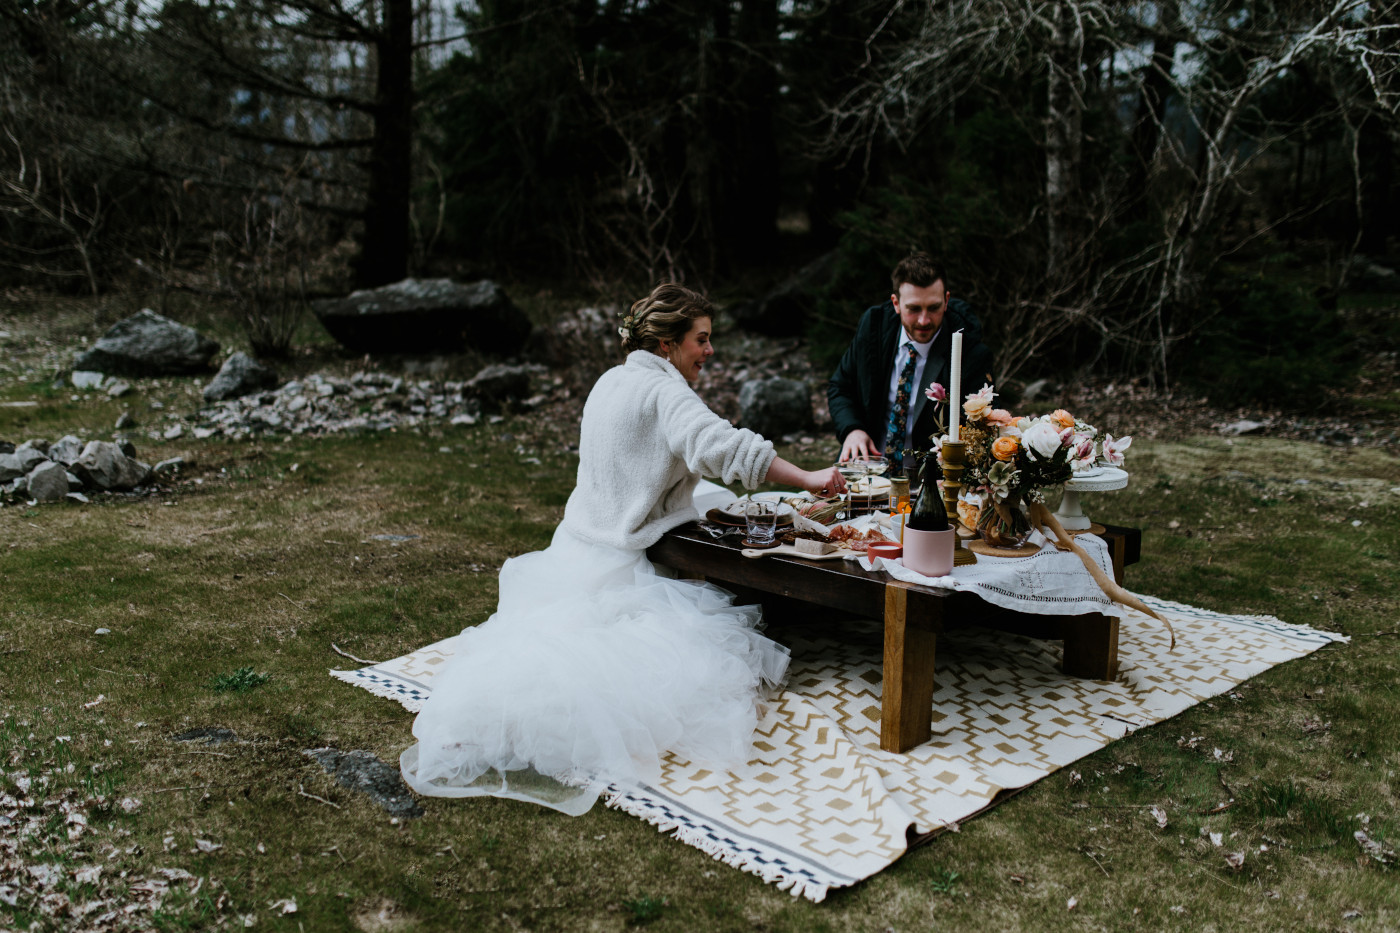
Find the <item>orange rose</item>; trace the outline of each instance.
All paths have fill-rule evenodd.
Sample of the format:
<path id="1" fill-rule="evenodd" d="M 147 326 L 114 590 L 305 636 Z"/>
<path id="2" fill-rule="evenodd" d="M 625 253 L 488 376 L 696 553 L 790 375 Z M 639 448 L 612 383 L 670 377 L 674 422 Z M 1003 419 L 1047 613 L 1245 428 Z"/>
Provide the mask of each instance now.
<path id="1" fill-rule="evenodd" d="M 1051 421 L 1062 430 L 1069 428 L 1073 428 L 1075 424 L 1075 418 L 1069 413 L 1062 409 L 1058 409 L 1050 415 Z"/>
<path id="2" fill-rule="evenodd" d="M 1020 447 L 1020 440 L 1015 436 L 1004 436 L 996 439 L 992 446 L 992 454 L 997 460 L 1006 461 L 1013 461 Z"/>

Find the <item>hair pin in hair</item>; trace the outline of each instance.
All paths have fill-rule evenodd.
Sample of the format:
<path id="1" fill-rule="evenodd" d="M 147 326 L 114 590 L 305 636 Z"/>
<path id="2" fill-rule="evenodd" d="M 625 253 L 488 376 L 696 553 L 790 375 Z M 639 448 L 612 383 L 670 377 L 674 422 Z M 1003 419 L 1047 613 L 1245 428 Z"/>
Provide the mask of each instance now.
<path id="1" fill-rule="evenodd" d="M 634 325 L 634 319 L 632 314 L 628 313 L 622 320 L 622 324 L 618 329 L 619 335 L 624 338 L 628 338 L 632 336 L 631 332 Z"/>

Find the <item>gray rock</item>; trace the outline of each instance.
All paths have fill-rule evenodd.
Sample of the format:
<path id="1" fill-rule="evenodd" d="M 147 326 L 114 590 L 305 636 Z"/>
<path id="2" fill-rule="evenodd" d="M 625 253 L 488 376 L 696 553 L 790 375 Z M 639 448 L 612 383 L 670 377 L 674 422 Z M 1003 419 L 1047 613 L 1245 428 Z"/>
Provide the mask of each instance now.
<path id="1" fill-rule="evenodd" d="M 328 332 L 341 344 L 358 353 L 454 353 L 468 348 L 503 356 L 518 354 L 531 332 L 531 324 L 495 282 L 484 280 L 468 285 L 445 279 L 407 279 L 389 286 L 355 292 L 344 298 L 313 301 L 311 308 Z"/>
<path id="2" fill-rule="evenodd" d="M 137 457 L 137 451 L 134 444 L 126 436 L 118 436 L 114 441 L 120 450 L 124 455 L 133 459 Z"/>
<path id="3" fill-rule="evenodd" d="M 497 403 L 512 398 L 524 398 L 530 394 L 530 371 L 527 367 L 494 364 L 484 368 L 464 384 L 463 391 L 488 403 Z"/>
<path id="4" fill-rule="evenodd" d="M 81 439 L 73 435 L 66 435 L 52 445 L 48 453 L 49 459 L 67 466 L 75 462 L 81 455 L 83 444 Z"/>
<path id="5" fill-rule="evenodd" d="M 33 468 L 48 459 L 35 449 L 22 447 L 10 454 L 0 454 L 0 482 L 6 482 L 26 476 Z"/>
<path id="6" fill-rule="evenodd" d="M 1400 274 L 1394 269 L 1375 259 L 1356 254 L 1351 260 L 1347 271 L 1349 287 L 1363 290 L 1393 292 L 1400 291 Z"/>
<path id="7" fill-rule="evenodd" d="M 104 373 L 79 369 L 71 373 L 70 380 L 74 387 L 82 389 L 99 389 L 106 378 Z"/>
<path id="8" fill-rule="evenodd" d="M 164 439 L 169 440 L 177 439 L 183 435 L 183 426 L 177 423 L 166 429 L 163 434 Z"/>
<path id="9" fill-rule="evenodd" d="M 72 472 L 82 480 L 85 487 L 106 490 L 123 490 L 133 488 L 146 482 L 150 476 L 150 467 L 127 455 L 118 444 L 100 441 L 91 441 L 86 445 L 80 458 L 74 463 Z"/>
<path id="10" fill-rule="evenodd" d="M 16 448 L 13 443 L 6 441 L 0 441 L 0 454 L 9 454 L 14 452 Z"/>
<path id="11" fill-rule="evenodd" d="M 1025 387 L 1021 393 L 1020 400 L 1023 403 L 1029 403 L 1034 401 L 1040 397 L 1050 385 L 1049 380 L 1045 378 L 1041 378 L 1034 381 Z"/>
<path id="12" fill-rule="evenodd" d="M 70 471 L 66 471 L 65 476 L 68 482 L 70 491 L 81 491 L 84 487 L 82 481 L 74 474 Z"/>
<path id="13" fill-rule="evenodd" d="M 184 468 L 185 462 L 183 458 L 176 457 L 158 462 L 153 469 L 154 475 L 158 476 L 174 475 Z"/>
<path id="14" fill-rule="evenodd" d="M 315 760 L 344 787 L 367 794 L 377 804 L 394 816 L 413 818 L 422 816 L 423 812 L 414 799 L 409 789 L 402 779 L 398 767 L 386 764 L 368 751 L 358 750 L 345 752 L 332 748 L 309 749 L 302 753 Z"/>
<path id="15" fill-rule="evenodd" d="M 115 325 L 87 351 L 78 356 L 73 369 L 138 376 L 150 376 L 199 372 L 208 368 L 210 360 L 219 350 L 219 344 L 192 329 L 145 309 Z"/>
<path id="16" fill-rule="evenodd" d="M 1263 423 L 1246 419 L 1241 420 L 1225 426 L 1220 429 L 1221 433 L 1230 436 L 1237 436 L 1263 433 L 1267 426 Z"/>
<path id="17" fill-rule="evenodd" d="M 123 411 L 114 424 L 114 429 L 119 430 L 124 430 L 135 426 L 135 421 L 130 411 Z"/>
<path id="18" fill-rule="evenodd" d="M 65 498 L 77 502 L 85 504 L 89 503 L 90 501 L 87 497 L 80 492 L 70 491 Z"/>
<path id="19" fill-rule="evenodd" d="M 195 742 L 205 745 L 218 745 L 236 741 L 238 736 L 231 730 L 223 727 L 197 727 L 171 736 L 172 741 L 183 742 Z"/>
<path id="20" fill-rule="evenodd" d="M 55 501 L 63 499 L 70 490 L 67 478 L 67 473 L 62 464 L 50 461 L 46 461 L 29 472 L 27 479 L 27 491 L 32 498 L 39 501 Z"/>
<path id="21" fill-rule="evenodd" d="M 108 396 L 115 398 L 123 397 L 131 391 L 131 387 L 127 382 L 121 381 L 116 381 L 108 387 L 106 391 Z"/>
<path id="22" fill-rule="evenodd" d="M 36 451 L 42 456 L 46 458 L 51 444 L 45 440 L 36 438 L 24 442 L 17 447 L 15 452 L 18 454 L 25 451 Z"/>
<path id="23" fill-rule="evenodd" d="M 215 377 L 203 390 L 204 400 L 212 402 L 246 395 L 275 387 L 278 381 L 278 375 L 274 370 L 242 352 L 235 352 L 225 362 Z"/>
<path id="24" fill-rule="evenodd" d="M 771 439 L 808 429 L 813 426 L 813 414 L 808 388 L 804 383 L 779 377 L 749 381 L 741 387 L 739 395 L 739 424 Z"/>

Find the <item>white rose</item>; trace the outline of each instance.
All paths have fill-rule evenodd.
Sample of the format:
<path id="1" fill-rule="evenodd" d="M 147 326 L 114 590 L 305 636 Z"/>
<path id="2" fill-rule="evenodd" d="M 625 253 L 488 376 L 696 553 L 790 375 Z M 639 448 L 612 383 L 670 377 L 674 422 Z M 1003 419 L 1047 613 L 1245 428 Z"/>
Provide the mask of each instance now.
<path id="1" fill-rule="evenodd" d="M 1038 421 L 1024 430 L 1021 443 L 1036 454 L 1038 459 L 1050 459 L 1061 446 L 1060 432 L 1055 426 L 1043 421 Z"/>

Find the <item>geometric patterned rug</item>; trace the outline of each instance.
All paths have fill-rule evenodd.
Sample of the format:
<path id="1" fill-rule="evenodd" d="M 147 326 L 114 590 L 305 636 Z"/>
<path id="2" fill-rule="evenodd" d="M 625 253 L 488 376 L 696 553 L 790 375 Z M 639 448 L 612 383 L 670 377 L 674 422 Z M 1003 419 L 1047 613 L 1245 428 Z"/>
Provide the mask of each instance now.
<path id="1" fill-rule="evenodd" d="M 946 631 L 938 637 L 932 741 L 902 755 L 879 750 L 882 642 L 878 623 L 857 621 L 843 626 L 840 638 L 801 635 L 788 626 L 774 634 L 793 649 L 787 687 L 771 701 L 755 735 L 754 758 L 743 774 L 710 772 L 668 755 L 656 786 L 614 787 L 604 798 L 609 805 L 646 820 L 676 838 L 795 894 L 820 902 L 831 888 L 849 886 L 886 868 L 908 850 L 911 840 L 952 827 L 991 806 L 1003 792 L 1022 788 L 1140 728 L 1164 720 L 1282 662 L 1303 656 L 1343 637 L 1265 617 L 1222 614 L 1143 596 L 1143 601 L 1170 621 L 1178 639 L 1172 652 L 1162 623 L 1130 610 L 1120 620 L 1119 678 L 1112 682 L 1075 679 L 1059 673 L 1060 644 L 977 627 Z M 416 711 L 430 692 L 433 675 L 450 655 L 452 638 L 394 660 L 332 675 Z"/>

